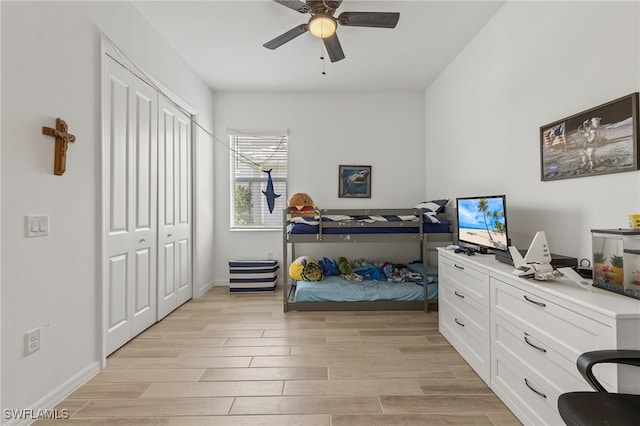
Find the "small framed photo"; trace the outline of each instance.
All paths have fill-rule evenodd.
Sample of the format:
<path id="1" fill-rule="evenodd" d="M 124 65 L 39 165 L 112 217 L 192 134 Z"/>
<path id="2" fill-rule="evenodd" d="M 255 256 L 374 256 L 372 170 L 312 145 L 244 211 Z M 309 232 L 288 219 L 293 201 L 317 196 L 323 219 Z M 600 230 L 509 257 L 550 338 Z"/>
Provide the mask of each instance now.
<path id="1" fill-rule="evenodd" d="M 638 120 L 638 94 L 637 92 L 540 127 L 541 167 L 541 181 L 547 181 L 638 170 L 639 129 Z"/>
<path id="2" fill-rule="evenodd" d="M 371 198 L 371 175 L 372 167 L 369 165 L 339 165 L 338 185 L 339 195 L 340 198 Z"/>

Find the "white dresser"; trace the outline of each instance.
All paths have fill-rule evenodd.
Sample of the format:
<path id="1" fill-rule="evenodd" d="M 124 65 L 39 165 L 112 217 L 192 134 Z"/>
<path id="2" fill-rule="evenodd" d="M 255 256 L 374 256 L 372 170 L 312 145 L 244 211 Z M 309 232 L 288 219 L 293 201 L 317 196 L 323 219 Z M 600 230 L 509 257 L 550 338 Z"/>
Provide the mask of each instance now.
<path id="1" fill-rule="evenodd" d="M 438 295 L 439 330 L 449 341 L 485 382 L 490 386 L 490 294 L 489 277 L 486 268 L 467 262 L 463 262 L 454 257 L 439 254 L 438 265 Z"/>
<path id="2" fill-rule="evenodd" d="M 469 364 L 525 425 L 564 425 L 557 412 L 557 398 L 562 393 L 573 390 L 591 390 L 576 369 L 576 359 L 583 352 L 600 349 L 640 349 L 640 301 L 596 288 L 590 293 L 567 279 L 543 282 L 516 277 L 512 273 L 513 267 L 496 261 L 493 255 L 479 255 L 469 256 L 438 248 L 439 260 L 439 330 Z M 640 392 L 640 372 L 632 367 L 617 367 L 605 364 L 594 371 L 611 391 Z"/>

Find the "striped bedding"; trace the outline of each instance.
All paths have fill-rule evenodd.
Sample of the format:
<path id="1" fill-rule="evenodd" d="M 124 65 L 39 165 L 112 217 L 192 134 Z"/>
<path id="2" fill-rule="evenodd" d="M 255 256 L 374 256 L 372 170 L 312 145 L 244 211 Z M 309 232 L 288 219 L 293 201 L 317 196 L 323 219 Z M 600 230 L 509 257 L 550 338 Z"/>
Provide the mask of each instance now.
<path id="1" fill-rule="evenodd" d="M 414 215 L 398 216 L 400 215 L 385 215 L 381 216 L 363 215 L 358 216 L 336 215 L 325 215 L 321 216 L 304 216 L 291 218 L 286 231 L 291 234 L 318 234 L 321 219 L 323 224 L 338 224 L 341 226 L 323 226 L 322 231 L 326 234 L 331 234 L 358 233 L 362 234 L 383 233 L 419 233 L 418 225 L 419 217 Z M 440 219 L 436 223 L 430 219 L 432 216 L 423 215 L 422 225 L 424 233 L 446 233 L 450 232 L 450 225 L 448 221 Z M 385 227 L 384 222 L 403 222 L 408 226 L 393 226 Z M 375 224 L 375 226 L 366 226 L 370 224 Z M 411 226 L 413 222 L 416 226 Z"/>

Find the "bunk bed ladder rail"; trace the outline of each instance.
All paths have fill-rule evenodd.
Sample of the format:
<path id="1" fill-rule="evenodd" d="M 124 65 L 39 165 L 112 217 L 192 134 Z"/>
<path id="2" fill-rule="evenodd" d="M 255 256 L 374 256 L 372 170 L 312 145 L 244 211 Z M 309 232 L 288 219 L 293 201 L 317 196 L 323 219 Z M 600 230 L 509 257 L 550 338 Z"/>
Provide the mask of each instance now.
<path id="1" fill-rule="evenodd" d="M 288 256 L 288 219 L 289 209 L 285 208 L 283 211 L 283 219 L 282 223 L 283 229 L 283 235 L 282 239 L 283 249 L 283 259 L 282 259 L 284 271 L 283 274 L 283 310 L 285 313 L 288 312 L 289 285 L 288 268 L 289 263 Z"/>

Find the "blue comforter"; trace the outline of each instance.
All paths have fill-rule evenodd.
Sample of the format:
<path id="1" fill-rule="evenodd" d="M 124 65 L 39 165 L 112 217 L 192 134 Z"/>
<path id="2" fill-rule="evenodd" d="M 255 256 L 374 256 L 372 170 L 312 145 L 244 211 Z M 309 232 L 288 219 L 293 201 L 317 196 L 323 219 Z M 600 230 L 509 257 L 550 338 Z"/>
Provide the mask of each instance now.
<path id="1" fill-rule="evenodd" d="M 298 281 L 295 296 L 295 302 L 318 301 L 379 301 L 383 300 L 406 301 L 419 301 L 424 300 L 424 287 L 411 282 L 397 283 L 385 281 L 355 281 L 347 280 L 338 276 L 329 276 L 320 281 L 312 282 Z M 437 300 L 438 290 L 437 282 L 427 285 L 428 300 Z"/>

